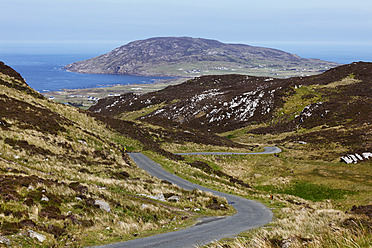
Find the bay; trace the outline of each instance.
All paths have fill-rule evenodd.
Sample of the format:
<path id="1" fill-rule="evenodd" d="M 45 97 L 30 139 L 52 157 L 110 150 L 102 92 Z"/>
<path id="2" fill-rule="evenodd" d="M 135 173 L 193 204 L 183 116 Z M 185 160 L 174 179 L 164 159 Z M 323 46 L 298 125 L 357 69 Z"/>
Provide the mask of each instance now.
<path id="1" fill-rule="evenodd" d="M 0 60 L 13 68 L 23 76 L 31 87 L 40 92 L 55 91 L 66 89 L 73 89 L 99 87 L 105 87 L 114 85 L 139 84 L 144 84 L 153 83 L 159 80 L 170 79 L 169 77 L 147 77 L 123 75 L 89 74 L 82 74 L 70 72 L 62 69 L 65 65 L 78 61 L 88 59 L 100 55 L 92 53 L 62 54 L 50 54 L 46 53 L 36 54 L 29 54 L 17 53 L 13 50 L 14 53 L 4 53 L 0 54 Z M 372 43 L 364 44 L 339 44 L 307 43 L 285 42 L 281 43 L 269 42 L 263 43 L 261 42 L 260 46 L 275 48 L 299 55 L 305 58 L 314 58 L 345 64 L 359 61 L 372 62 Z M 65 50 L 61 48 L 61 53 Z"/>
<path id="2" fill-rule="evenodd" d="M 98 87 L 106 87 L 115 85 L 138 84 L 144 84 L 153 83 L 160 80 L 171 79 L 168 77 L 148 77 L 140 76 L 118 75 L 96 74 L 81 74 L 67 71 L 62 69 L 65 65 L 97 56 L 97 54 L 44 54 L 40 55 L 14 54 L 4 54 L 0 56 L 0 61 L 3 61 L 6 65 L 10 66 L 22 75 L 30 87 L 42 93 L 49 91 L 58 91 L 64 89 L 74 89 Z"/>

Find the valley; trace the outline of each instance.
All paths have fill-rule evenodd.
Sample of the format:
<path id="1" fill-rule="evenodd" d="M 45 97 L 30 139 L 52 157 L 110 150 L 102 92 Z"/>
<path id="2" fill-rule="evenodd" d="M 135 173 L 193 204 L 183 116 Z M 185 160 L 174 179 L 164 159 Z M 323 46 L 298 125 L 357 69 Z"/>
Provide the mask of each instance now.
<path id="1" fill-rule="evenodd" d="M 99 101 L 91 110 L 98 113 L 140 123 L 151 131 L 164 149 L 173 153 L 217 151 L 241 152 L 248 143 L 252 150 L 259 150 L 259 147 L 277 145 L 284 151 L 278 155 L 263 155 L 251 157 L 247 155 L 208 155 L 186 156 L 177 162 L 159 158 L 155 160 L 168 170 L 192 182 L 221 191 L 248 197 L 270 204 L 277 219 L 272 226 L 256 231 L 241 235 L 241 240 L 215 244 L 208 247 L 220 247 L 225 244 L 234 247 L 273 247 L 277 244 L 291 243 L 294 247 L 301 247 L 301 243 L 313 247 L 331 247 L 335 244 L 342 247 L 348 244 L 343 237 L 348 237 L 364 247 L 368 247 L 370 237 L 368 233 L 360 234 L 362 238 L 350 236 L 349 229 L 345 228 L 349 219 L 355 219 L 355 215 L 346 215 L 361 204 L 368 215 L 372 199 L 369 193 L 372 181 L 370 170 L 371 162 L 367 160 L 357 165 L 347 165 L 340 161 L 340 156 L 351 153 L 361 153 L 371 150 L 370 127 L 371 98 L 371 63 L 354 63 L 330 70 L 320 75 L 302 78 L 278 79 L 237 75 L 206 76 L 190 80 L 180 85 L 172 86 L 158 92 L 141 95 L 128 94 Z M 211 137 L 215 134 L 235 142 L 235 147 L 228 148 L 217 143 L 186 141 L 191 136 L 201 136 L 201 134 Z M 236 177 L 244 182 L 245 191 L 227 185 L 230 176 Z M 163 129 L 177 131 L 183 138 L 162 135 Z M 248 109 L 255 101 L 251 113 L 246 117 L 240 115 L 242 109 Z M 278 233 L 280 238 L 275 237 L 267 238 L 270 233 Z M 368 217 L 362 221 L 367 231 Z M 220 121 L 210 121 L 220 115 Z M 246 100 L 238 101 L 243 96 L 248 96 Z M 341 231 L 335 233 L 334 227 Z M 155 154 L 149 154 L 153 159 Z M 274 201 L 270 200 L 272 194 Z"/>
<path id="2" fill-rule="evenodd" d="M 372 64 L 360 62 L 334 68 L 321 74 L 307 77 L 280 78 L 239 75 L 206 75 L 169 86 L 151 85 L 157 89 L 143 87 L 141 94 L 130 93 L 100 99 L 96 105 L 84 110 L 51 101 L 29 87 L 18 73 L 2 63 L 0 67 L 0 157 L 1 209 L 0 241 L 6 246 L 19 247 L 78 247 L 116 243 L 181 229 L 196 224 L 199 217 L 234 216 L 235 211 L 226 198 L 199 190 L 185 190 L 166 180 L 153 177 L 134 163 L 134 154 L 141 152 L 170 173 L 195 184 L 225 193 L 260 202 L 274 213 L 272 221 L 262 227 L 211 243 L 205 247 L 356 247 L 369 247 L 371 238 L 372 184 L 371 161 L 367 159 L 357 164 L 347 164 L 340 161 L 340 156 L 353 153 L 371 152 L 371 96 Z M 200 152 L 259 153 L 272 146 L 277 146 L 283 151 L 279 154 L 209 154 L 187 155 L 183 153 Z"/>

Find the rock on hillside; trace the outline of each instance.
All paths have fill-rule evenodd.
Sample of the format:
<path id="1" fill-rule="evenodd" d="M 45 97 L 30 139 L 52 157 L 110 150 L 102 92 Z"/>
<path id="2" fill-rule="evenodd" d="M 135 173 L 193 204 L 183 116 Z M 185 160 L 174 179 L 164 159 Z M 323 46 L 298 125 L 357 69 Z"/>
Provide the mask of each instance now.
<path id="1" fill-rule="evenodd" d="M 160 91 L 143 95 L 127 94 L 117 97 L 102 99 L 89 110 L 108 115 L 116 115 L 123 112 L 140 110 L 151 106 L 163 104 L 164 106 L 140 118 L 142 120 L 163 125 L 172 123 L 176 123 L 196 129 L 211 130 L 215 132 L 235 129 L 245 125 L 253 120 L 262 119 L 267 119 L 276 105 L 280 102 L 280 92 L 282 81 L 265 78 L 236 75 L 220 75 L 216 76 L 204 76 L 190 80 L 180 85 L 172 86 Z"/>
<path id="2" fill-rule="evenodd" d="M 369 100 L 371 72 L 372 63 L 354 63 L 329 70 L 321 75 L 301 78 L 279 79 L 238 75 L 226 75 L 204 76 L 189 80 L 182 84 L 168 87 L 160 91 L 142 95 L 128 94 L 102 99 L 89 110 L 109 115 L 117 115 L 124 112 L 140 110 L 157 105 L 163 104 L 163 106 L 139 119 L 155 123 L 166 123 L 173 122 L 199 129 L 208 129 L 218 133 L 239 128 L 254 122 L 256 123 L 271 120 L 277 114 L 276 110 L 284 105 L 286 96 L 295 93 L 297 86 L 327 85 L 333 82 L 340 81 L 353 75 L 354 84 L 348 85 L 340 84 L 339 88 L 349 95 L 354 94 L 363 97 L 364 101 Z M 302 118 L 322 105 L 321 110 L 326 105 L 332 103 L 315 103 L 310 107 L 305 108 L 297 114 L 302 114 Z M 320 90 L 324 92 L 327 87 L 323 88 L 319 86 Z M 316 99 L 315 95 L 306 97 Z M 300 115 L 296 119 L 301 120 Z M 364 90 L 360 91 L 361 86 Z M 339 92 L 332 92 L 338 94 Z"/>
<path id="3" fill-rule="evenodd" d="M 159 37 L 135 41 L 115 49 L 109 53 L 87 60 L 74 63 L 66 66 L 65 69 L 75 72 L 84 73 L 107 74 L 144 75 L 152 76 L 156 75 L 165 76 L 189 76 L 193 74 L 209 74 L 214 71 L 219 71 L 223 74 L 241 70 L 245 68 L 260 67 L 268 66 L 274 68 L 287 68 L 297 66 L 320 68 L 337 66 L 337 64 L 313 59 L 303 59 L 296 55 L 285 52 L 280 50 L 239 44 L 227 44 L 214 40 L 185 37 Z"/>
<path id="4" fill-rule="evenodd" d="M 309 129 L 318 126 L 334 127 L 338 126 L 353 127 L 351 126 L 366 127 L 366 133 L 370 133 L 370 129 L 372 106 L 372 92 L 371 88 L 372 74 L 372 63 L 359 62 L 334 68 L 320 75 L 285 79 L 280 79 L 235 75 L 205 76 L 196 78 L 179 85 L 168 87 L 160 91 L 141 95 L 129 94 L 100 100 L 97 105 L 93 106 L 90 110 L 108 115 L 119 116 L 123 112 L 143 110 L 145 114 L 138 119 L 154 124 L 167 127 L 180 126 L 187 128 L 220 133 L 248 126 L 252 124 L 266 124 L 252 131 L 256 133 L 276 133 L 293 131 L 301 127 Z M 145 110 L 150 108 L 155 110 L 149 113 Z"/>

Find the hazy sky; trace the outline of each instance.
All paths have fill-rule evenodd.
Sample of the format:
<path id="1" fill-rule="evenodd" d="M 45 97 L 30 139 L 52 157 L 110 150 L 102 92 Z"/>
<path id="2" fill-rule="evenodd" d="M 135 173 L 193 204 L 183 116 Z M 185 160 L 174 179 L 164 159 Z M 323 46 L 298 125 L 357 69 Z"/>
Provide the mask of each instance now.
<path id="1" fill-rule="evenodd" d="M 82 52 L 104 52 L 134 40 L 160 36 L 187 36 L 216 39 L 228 43 L 242 43 L 254 45 L 264 45 L 280 47 L 280 44 L 358 44 L 363 45 L 372 43 L 372 0 L 263 0 L 187 0 L 183 1 L 169 0 L 17 0 L 0 0 L 1 11 L 0 18 L 1 27 L 0 38 L 0 52 L 24 51 L 36 51 L 41 48 L 51 51 Z"/>

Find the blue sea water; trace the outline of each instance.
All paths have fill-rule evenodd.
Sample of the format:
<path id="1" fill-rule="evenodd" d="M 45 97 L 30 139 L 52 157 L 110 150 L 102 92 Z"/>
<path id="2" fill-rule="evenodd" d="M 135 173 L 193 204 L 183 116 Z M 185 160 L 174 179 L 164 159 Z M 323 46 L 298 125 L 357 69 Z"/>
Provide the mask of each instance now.
<path id="1" fill-rule="evenodd" d="M 65 65 L 97 56 L 96 54 L 91 54 L 81 55 L 83 54 L 71 55 L 62 54 L 54 55 L 50 54 L 36 55 L 10 54 L 3 55 L 0 55 L 0 61 L 3 61 L 6 65 L 10 66 L 22 75 L 30 87 L 40 92 L 53 91 L 57 91 L 63 89 L 76 89 L 81 88 L 104 87 L 121 84 L 121 85 L 132 84 L 142 84 L 153 83 L 159 80 L 170 78 L 165 77 L 147 77 L 139 76 L 117 75 L 91 74 L 82 74 L 70 72 L 62 69 Z"/>
<path id="2" fill-rule="evenodd" d="M 133 84 L 152 83 L 159 80 L 170 78 L 156 77 L 145 77 L 121 75 L 85 74 L 73 73 L 62 69 L 65 65 L 97 56 L 98 54 L 25 54 L 20 53 L 16 54 L 4 53 L 0 55 L 0 60 L 13 68 L 23 76 L 31 87 L 40 92 L 82 88 L 103 87 L 120 84 Z M 290 53 L 296 54 L 304 58 L 314 58 L 344 64 L 360 61 L 372 62 L 372 44 L 342 44 L 286 43 L 272 43 L 268 42 L 255 45 L 280 49 Z"/>
<path id="3" fill-rule="evenodd" d="M 344 64 L 348 64 L 353 62 L 357 62 L 361 61 L 366 62 L 372 62 L 372 43 L 331 43 L 295 43 L 297 42 L 289 43 L 272 43 L 268 42 L 260 45 L 268 47 L 275 48 L 291 53 L 296 54 L 304 58 L 312 58 L 317 59 Z"/>

